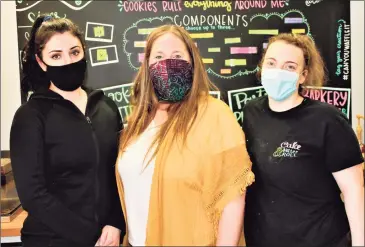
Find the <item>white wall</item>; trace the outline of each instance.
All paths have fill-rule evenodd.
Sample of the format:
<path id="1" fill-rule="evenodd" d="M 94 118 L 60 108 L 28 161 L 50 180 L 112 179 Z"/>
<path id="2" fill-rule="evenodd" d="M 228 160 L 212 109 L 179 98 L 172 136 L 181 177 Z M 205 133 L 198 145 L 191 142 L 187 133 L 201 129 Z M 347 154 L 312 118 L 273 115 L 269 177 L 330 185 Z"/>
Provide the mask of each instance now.
<path id="1" fill-rule="evenodd" d="M 15 112 L 20 105 L 21 101 L 20 92 L 20 84 L 18 50 L 16 15 L 15 1 L 1 1 L 1 150 L 9 150 L 9 137 L 12 120 Z"/>
<path id="2" fill-rule="evenodd" d="M 15 111 L 20 105 L 20 94 L 18 49 L 16 20 L 15 1 L 1 1 L 1 150 L 9 150 L 9 135 L 11 124 Z M 351 54 L 352 58 L 351 62 L 352 68 L 352 103 L 353 127 L 356 128 L 357 121 L 356 114 L 364 114 L 364 1 L 351 1 Z"/>
<path id="3" fill-rule="evenodd" d="M 357 1 L 353 0 L 351 3 L 351 17 L 350 21 L 351 27 L 351 71 L 352 81 L 351 79 L 352 87 L 352 125 L 356 131 L 357 120 L 356 115 L 359 114 L 364 115 L 364 96 L 365 92 L 364 87 L 364 37 L 364 1 Z M 364 142 L 364 121 L 361 121 L 361 125 L 363 129 L 362 137 Z"/>

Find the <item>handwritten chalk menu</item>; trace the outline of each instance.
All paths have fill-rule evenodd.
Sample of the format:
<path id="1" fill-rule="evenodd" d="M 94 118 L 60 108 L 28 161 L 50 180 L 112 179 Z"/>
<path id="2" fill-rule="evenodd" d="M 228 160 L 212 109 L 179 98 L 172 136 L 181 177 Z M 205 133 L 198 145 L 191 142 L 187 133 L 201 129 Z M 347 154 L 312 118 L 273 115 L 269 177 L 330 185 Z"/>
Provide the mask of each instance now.
<path id="1" fill-rule="evenodd" d="M 124 84 L 105 88 L 101 88 L 104 92 L 104 94 L 111 98 L 117 105 L 122 118 L 123 120 L 127 119 L 125 118 L 130 115 L 132 111 L 132 107 L 130 104 L 131 89 L 132 83 L 126 83 L 128 84 Z M 220 92 L 210 91 L 210 95 L 218 99 L 220 99 Z"/>
<path id="2" fill-rule="evenodd" d="M 262 96 L 267 95 L 267 94 L 261 85 L 256 87 L 251 87 L 239 89 L 228 91 L 228 99 L 230 108 L 231 108 L 235 115 L 237 120 L 241 125 L 243 122 L 243 108 L 248 101 L 255 99 Z"/>
<path id="3" fill-rule="evenodd" d="M 343 88 L 323 87 L 319 88 L 313 87 L 309 87 L 304 90 L 303 95 L 306 97 L 326 103 L 330 104 L 336 107 L 349 118 L 350 116 L 350 93 L 351 93 L 349 88 Z M 234 90 L 228 91 L 228 102 L 230 107 L 234 113 L 239 123 L 242 124 L 244 115 L 243 114 L 243 108 L 245 104 L 251 100 L 258 98 L 267 94 L 262 86 L 258 86 L 256 87 L 252 87 Z"/>
<path id="4" fill-rule="evenodd" d="M 131 83 L 139 68 L 144 57 L 145 38 L 155 28 L 163 24 L 174 24 L 182 26 L 190 33 L 200 51 L 210 79 L 220 88 L 221 92 L 211 92 L 211 94 L 227 102 L 235 113 L 238 120 L 242 119 L 241 109 L 248 100 L 264 95 L 256 76 L 258 62 L 263 51 L 266 47 L 268 38 L 279 33 L 288 32 L 308 35 L 315 41 L 324 57 L 329 73 L 330 81 L 322 91 L 308 92 L 309 97 L 335 104 L 334 102 L 349 115 L 351 81 L 350 60 L 350 2 L 342 0 L 257 0 L 223 1 L 194 0 L 188 1 L 179 0 L 167 1 L 143 1 L 139 0 L 101 1 L 92 0 L 86 1 L 35 1 L 17 0 L 17 14 L 19 50 L 23 48 L 29 37 L 31 26 L 38 15 L 49 12 L 53 16 L 70 18 L 78 24 L 84 33 L 87 44 L 88 74 L 87 84 L 92 87 L 101 89 L 116 102 L 124 119 L 132 112 L 129 103 Z"/>

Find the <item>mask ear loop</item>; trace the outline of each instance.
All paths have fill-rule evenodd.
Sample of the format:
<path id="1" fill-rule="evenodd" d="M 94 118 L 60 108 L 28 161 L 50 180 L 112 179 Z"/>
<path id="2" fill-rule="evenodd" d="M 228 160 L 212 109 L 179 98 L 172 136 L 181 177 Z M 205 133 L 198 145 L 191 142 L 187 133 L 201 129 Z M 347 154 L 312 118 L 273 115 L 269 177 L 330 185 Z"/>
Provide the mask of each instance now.
<path id="1" fill-rule="evenodd" d="M 299 84 L 299 88 L 298 90 L 300 95 L 305 98 L 303 95 L 303 90 L 304 92 L 305 88 L 302 84 Z M 303 69 L 301 73 L 300 72 L 299 76 L 304 75 L 305 72 L 308 72 L 307 66 L 306 65 L 305 69 Z"/>
<path id="2" fill-rule="evenodd" d="M 145 71 L 145 75 L 143 75 L 147 78 L 149 78 L 149 84 L 150 90 L 153 90 L 152 80 L 150 74 L 149 69 L 150 71 L 151 66 L 156 65 L 156 63 L 149 65 L 149 59 L 148 57 L 145 61 L 146 63 L 145 67 L 146 67 Z M 147 110 L 150 114 L 152 111 L 153 104 L 152 102 L 148 102 L 148 108 Z"/>
<path id="3" fill-rule="evenodd" d="M 37 55 L 39 54 L 34 54 L 34 59 L 37 60 L 36 58 L 38 57 L 39 60 L 47 67 L 48 67 L 50 66 L 46 63 L 44 61 L 40 56 Z"/>
<path id="4" fill-rule="evenodd" d="M 305 55 L 304 58 L 305 62 L 305 66 L 303 70 L 299 75 L 304 75 L 304 72 L 308 73 L 308 67 L 310 60 L 310 59 L 309 55 Z M 302 92 L 303 92 L 305 88 L 304 88 L 301 83 L 299 86 L 299 94 L 303 96 L 304 97 L 302 94 Z"/>

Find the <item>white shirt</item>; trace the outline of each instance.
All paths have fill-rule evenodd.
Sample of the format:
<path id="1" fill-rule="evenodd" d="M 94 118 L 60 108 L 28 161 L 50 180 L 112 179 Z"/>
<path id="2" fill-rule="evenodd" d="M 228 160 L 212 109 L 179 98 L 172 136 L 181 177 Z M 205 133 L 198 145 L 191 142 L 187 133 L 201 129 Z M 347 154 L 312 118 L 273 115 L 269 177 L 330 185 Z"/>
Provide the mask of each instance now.
<path id="1" fill-rule="evenodd" d="M 155 150 L 154 148 L 151 149 L 146 158 L 145 157 L 155 137 L 155 135 L 158 129 L 152 121 L 148 127 L 135 142 L 128 146 L 118 162 L 118 170 L 123 184 L 124 190 L 127 220 L 128 222 L 128 241 L 133 246 L 145 246 L 147 224 L 149 207 L 150 193 L 152 183 L 152 179 L 155 165 L 155 158 L 146 166 L 152 155 Z"/>

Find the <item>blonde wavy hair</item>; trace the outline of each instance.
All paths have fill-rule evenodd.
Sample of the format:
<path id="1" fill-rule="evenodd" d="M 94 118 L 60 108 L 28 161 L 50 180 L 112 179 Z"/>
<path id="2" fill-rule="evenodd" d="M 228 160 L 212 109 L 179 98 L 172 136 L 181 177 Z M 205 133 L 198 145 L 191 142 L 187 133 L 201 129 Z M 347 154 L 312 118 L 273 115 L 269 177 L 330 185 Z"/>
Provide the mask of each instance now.
<path id="1" fill-rule="evenodd" d="M 174 25 L 163 25 L 152 31 L 147 38 L 145 50 L 145 57 L 137 74 L 133 83 L 131 98 L 132 112 L 127 121 L 128 125 L 122 132 L 120 142 L 120 152 L 124 152 L 129 143 L 144 132 L 153 119 L 159 102 L 155 94 L 151 79 L 149 73 L 149 59 L 152 47 L 155 41 L 164 34 L 171 33 L 175 35 L 185 44 L 190 55 L 193 68 L 193 77 L 192 88 L 182 101 L 177 103 L 171 104 L 168 109 L 168 119 L 161 127 L 150 147 L 150 150 L 157 143 L 156 150 L 152 156 L 153 158 L 156 154 L 169 131 L 173 131 L 173 140 L 180 137 L 185 142 L 190 129 L 196 119 L 198 111 L 198 107 L 201 102 L 208 99 L 210 90 L 218 91 L 218 89 L 209 79 L 207 74 L 200 54 L 193 40 L 187 31 L 181 27 Z"/>

